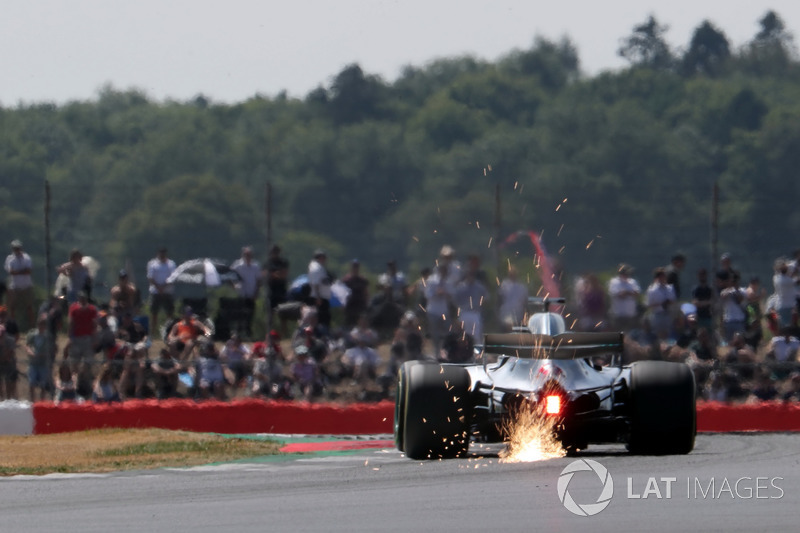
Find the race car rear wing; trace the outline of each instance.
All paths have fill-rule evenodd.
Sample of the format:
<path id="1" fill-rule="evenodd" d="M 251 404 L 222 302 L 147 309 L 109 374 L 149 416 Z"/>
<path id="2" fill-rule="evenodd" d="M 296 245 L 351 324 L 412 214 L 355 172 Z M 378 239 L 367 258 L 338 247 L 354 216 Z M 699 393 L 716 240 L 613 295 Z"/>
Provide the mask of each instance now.
<path id="1" fill-rule="evenodd" d="M 512 333 L 490 334 L 485 335 L 483 349 L 485 353 L 537 359 L 578 359 L 597 355 L 614 354 L 621 354 L 623 350 L 623 334 L 619 332 L 568 332 L 552 336 L 548 335 L 516 332 Z"/>

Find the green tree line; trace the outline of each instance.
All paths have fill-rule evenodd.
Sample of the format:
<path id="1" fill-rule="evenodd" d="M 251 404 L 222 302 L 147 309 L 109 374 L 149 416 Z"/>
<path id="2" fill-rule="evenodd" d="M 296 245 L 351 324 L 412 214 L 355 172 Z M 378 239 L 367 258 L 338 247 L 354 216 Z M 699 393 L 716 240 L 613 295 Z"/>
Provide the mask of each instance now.
<path id="1" fill-rule="evenodd" d="M 201 95 L 190 101 L 154 101 L 143 92 L 104 87 L 92 101 L 26 104 L 0 110 L 0 233 L 6 242 L 20 237 L 35 260 L 37 283 L 44 284 L 44 182 L 51 188 L 50 221 L 53 264 L 62 262 L 74 246 L 101 261 L 107 283 L 119 268 L 132 265 L 142 286 L 146 261 L 164 244 L 177 261 L 204 256 L 234 260 L 243 244 L 252 244 L 263 258 L 266 244 L 265 186 L 272 184 L 271 234 L 287 253 L 295 275 L 304 269 L 314 247 L 325 246 L 340 274 L 349 258 L 358 257 L 371 272 L 381 271 L 387 259 L 397 259 L 407 272 L 432 263 L 443 243 L 454 245 L 460 254 L 479 253 L 489 265 L 497 258 L 530 262 L 534 251 L 522 240 L 504 246 L 503 238 L 518 230 L 539 232 L 549 251 L 567 271 L 608 270 L 623 260 L 647 271 L 680 250 L 689 257 L 691 267 L 710 266 L 711 191 L 719 184 L 719 249 L 734 252 L 742 272 L 767 273 L 772 260 L 798 246 L 800 182 L 800 70 L 794 40 L 777 13 L 767 12 L 751 40 L 736 46 L 710 21 L 701 21 L 686 46 L 674 49 L 666 39 L 668 29 L 651 16 L 620 40 L 619 52 L 630 64 L 624 69 L 587 76 L 581 73 L 578 51 L 570 39 L 536 38 L 529 49 L 511 51 L 493 63 L 468 56 L 434 60 L 423 67 L 409 66 L 391 83 L 352 64 L 302 98 L 256 96 L 237 104 L 217 104 Z"/>

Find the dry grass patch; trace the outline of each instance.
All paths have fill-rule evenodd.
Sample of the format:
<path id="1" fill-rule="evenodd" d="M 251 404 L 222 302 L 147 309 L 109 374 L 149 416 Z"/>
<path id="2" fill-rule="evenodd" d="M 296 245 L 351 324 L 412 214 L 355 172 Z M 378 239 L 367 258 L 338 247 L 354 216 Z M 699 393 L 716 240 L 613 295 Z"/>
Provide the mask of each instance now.
<path id="1" fill-rule="evenodd" d="M 113 471 L 193 466 L 279 453 L 279 444 L 273 441 L 249 439 L 228 438 L 213 434 L 155 429 L 107 429 L 82 432 L 27 436 L 0 436 L 0 476 L 6 476 L 23 474 L 40 475 L 51 473 L 97 473 Z"/>

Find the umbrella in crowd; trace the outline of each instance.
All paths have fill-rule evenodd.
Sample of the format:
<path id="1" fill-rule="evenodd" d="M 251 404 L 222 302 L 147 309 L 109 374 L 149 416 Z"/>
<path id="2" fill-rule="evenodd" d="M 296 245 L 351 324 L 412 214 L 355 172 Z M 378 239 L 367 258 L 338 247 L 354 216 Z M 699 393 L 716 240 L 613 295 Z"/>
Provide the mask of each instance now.
<path id="1" fill-rule="evenodd" d="M 64 274 L 59 274 L 54 285 L 54 295 L 61 296 L 67 292 L 70 288 L 70 278 Z M 94 280 L 96 277 L 101 265 L 97 260 L 90 256 L 83 256 L 80 263 L 87 268 L 90 277 Z"/>
<path id="2" fill-rule="evenodd" d="M 331 290 L 332 294 L 330 302 L 331 307 L 340 307 L 345 305 L 350 295 L 350 289 L 340 280 L 336 280 L 331 286 Z M 289 288 L 289 294 L 291 299 L 300 300 L 304 298 L 304 291 L 308 291 L 308 275 L 302 274 L 293 280 Z"/>
<path id="3" fill-rule="evenodd" d="M 219 286 L 224 283 L 234 283 L 240 280 L 239 274 L 222 261 L 218 259 L 204 258 L 198 258 L 181 263 L 167 280 L 168 283 L 183 283 L 197 285 L 204 285 L 208 287 L 214 287 Z"/>

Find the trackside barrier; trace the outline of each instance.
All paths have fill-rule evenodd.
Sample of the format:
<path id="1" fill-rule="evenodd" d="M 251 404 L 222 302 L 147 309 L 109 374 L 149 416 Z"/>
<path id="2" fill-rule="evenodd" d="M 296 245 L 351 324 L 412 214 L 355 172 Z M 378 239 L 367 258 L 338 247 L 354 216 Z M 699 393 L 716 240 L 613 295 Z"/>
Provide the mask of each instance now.
<path id="1" fill-rule="evenodd" d="M 121 403 L 99 405 L 91 404 L 63 404 L 56 406 L 51 403 L 38 403 L 34 406 L 35 434 L 57 433 L 102 428 L 142 428 L 147 427 L 204 432 L 235 433 L 343 434 L 375 434 L 392 432 L 393 425 L 394 403 L 386 401 L 374 404 L 361 404 L 343 405 L 237 399 L 230 402 L 179 400 L 132 400 Z"/>
<path id="2" fill-rule="evenodd" d="M 34 422 L 33 407 L 31 403 L 26 401 L 6 400 L 0 402 L 0 435 L 29 435 L 33 434 L 34 428 Z"/>
<path id="3" fill-rule="evenodd" d="M 138 428 L 149 427 L 206 432 L 233 433 L 353 434 L 392 433 L 394 409 L 392 402 L 342 405 L 268 401 L 241 399 L 227 403 L 212 401 L 198 403 L 190 400 L 133 400 L 120 404 L 103 405 L 38 403 L 33 406 L 34 432 L 38 434 L 68 432 L 108 427 L 117 428 Z M 699 403 L 697 411 L 698 430 L 702 432 L 759 431 L 800 431 L 800 403 L 765 402 L 756 404 L 734 405 L 719 403 Z M 0 411 L 0 427 L 3 433 L 30 434 L 30 427 L 23 421 L 26 402 L 3 402 Z"/>
<path id="4" fill-rule="evenodd" d="M 698 403 L 697 414 L 697 423 L 698 431 L 707 432 L 769 431 L 800 431 L 800 403 L 792 402 L 761 402 L 752 404 L 734 405 L 714 402 Z"/>

